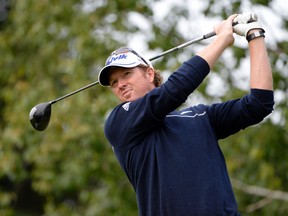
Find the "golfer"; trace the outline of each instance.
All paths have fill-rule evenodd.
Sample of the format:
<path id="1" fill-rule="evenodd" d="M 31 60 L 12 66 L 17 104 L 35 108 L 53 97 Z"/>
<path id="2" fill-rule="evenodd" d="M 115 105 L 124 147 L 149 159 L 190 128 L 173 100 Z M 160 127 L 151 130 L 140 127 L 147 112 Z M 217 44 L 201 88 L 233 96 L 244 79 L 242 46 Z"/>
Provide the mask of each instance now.
<path id="1" fill-rule="evenodd" d="M 214 28 L 217 37 L 205 48 L 187 61 L 162 84 L 159 75 L 148 60 L 129 48 L 121 48 L 113 52 L 107 60 L 105 67 L 99 72 L 99 81 L 102 86 L 110 86 L 113 93 L 122 103 L 115 107 L 108 118 L 105 125 L 105 134 L 111 145 L 120 164 L 133 186 L 136 193 L 139 215 L 146 216 L 191 216 L 240 215 L 229 178 L 224 157 L 218 144 L 218 140 L 225 138 L 251 125 L 257 124 L 272 112 L 274 103 L 271 70 L 264 40 L 264 31 L 259 21 L 250 23 L 246 15 L 231 15 L 227 20 L 223 21 Z M 249 45 L 251 70 L 250 75 L 250 92 L 241 98 L 209 105 L 197 105 L 181 110 L 177 110 L 186 100 L 189 95 L 200 85 L 225 49 L 234 43 L 233 32 L 246 37 Z M 238 25 L 232 27 L 232 21 L 237 21 Z"/>

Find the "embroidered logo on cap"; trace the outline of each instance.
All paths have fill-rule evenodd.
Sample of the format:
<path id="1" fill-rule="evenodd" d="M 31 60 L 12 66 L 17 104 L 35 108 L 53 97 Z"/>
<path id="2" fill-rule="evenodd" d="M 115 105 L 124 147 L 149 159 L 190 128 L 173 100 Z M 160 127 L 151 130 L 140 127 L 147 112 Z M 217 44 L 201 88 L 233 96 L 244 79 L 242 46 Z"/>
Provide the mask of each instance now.
<path id="1" fill-rule="evenodd" d="M 123 54 L 116 56 L 112 56 L 107 60 L 106 65 L 110 65 L 112 62 L 123 59 L 127 59 L 127 54 Z"/>
<path id="2" fill-rule="evenodd" d="M 131 102 L 128 102 L 124 104 L 123 103 L 122 107 L 125 111 L 129 111 L 129 107 Z"/>

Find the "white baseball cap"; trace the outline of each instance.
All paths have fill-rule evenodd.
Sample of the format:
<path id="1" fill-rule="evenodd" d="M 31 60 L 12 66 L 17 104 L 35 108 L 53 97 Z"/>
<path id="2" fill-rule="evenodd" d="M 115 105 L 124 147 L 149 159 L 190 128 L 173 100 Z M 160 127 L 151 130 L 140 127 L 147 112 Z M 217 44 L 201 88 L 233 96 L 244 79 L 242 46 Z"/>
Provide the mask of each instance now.
<path id="1" fill-rule="evenodd" d="M 139 55 L 137 52 L 130 48 L 126 47 L 122 47 L 112 52 L 110 56 L 107 59 L 105 65 L 101 70 L 98 75 L 98 80 L 101 86 L 109 86 L 109 80 L 108 73 L 111 67 L 116 67 L 131 68 L 135 67 L 139 65 L 144 65 L 153 68 L 152 64 L 151 64 L 150 60 L 147 59 Z"/>

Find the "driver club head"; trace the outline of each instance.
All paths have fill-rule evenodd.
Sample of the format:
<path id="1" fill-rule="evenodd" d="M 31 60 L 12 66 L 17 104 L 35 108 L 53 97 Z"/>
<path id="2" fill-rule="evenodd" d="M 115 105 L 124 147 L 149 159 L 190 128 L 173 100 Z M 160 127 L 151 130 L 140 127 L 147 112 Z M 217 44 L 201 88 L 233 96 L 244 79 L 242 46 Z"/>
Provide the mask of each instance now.
<path id="1" fill-rule="evenodd" d="M 51 115 L 51 107 L 52 103 L 50 102 L 44 102 L 46 103 L 41 103 L 37 105 L 32 108 L 29 115 L 31 124 L 36 130 L 41 131 L 45 130 L 47 127 L 49 123 Z"/>

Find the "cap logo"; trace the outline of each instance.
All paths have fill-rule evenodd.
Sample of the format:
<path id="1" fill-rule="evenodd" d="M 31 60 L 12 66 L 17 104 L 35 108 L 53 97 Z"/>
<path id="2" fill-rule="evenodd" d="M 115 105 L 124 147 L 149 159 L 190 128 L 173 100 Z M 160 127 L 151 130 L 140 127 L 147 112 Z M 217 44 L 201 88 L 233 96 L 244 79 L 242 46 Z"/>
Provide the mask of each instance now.
<path id="1" fill-rule="evenodd" d="M 107 60 L 106 65 L 110 65 L 112 62 L 123 59 L 127 59 L 127 54 L 123 54 L 116 56 L 112 56 Z"/>

